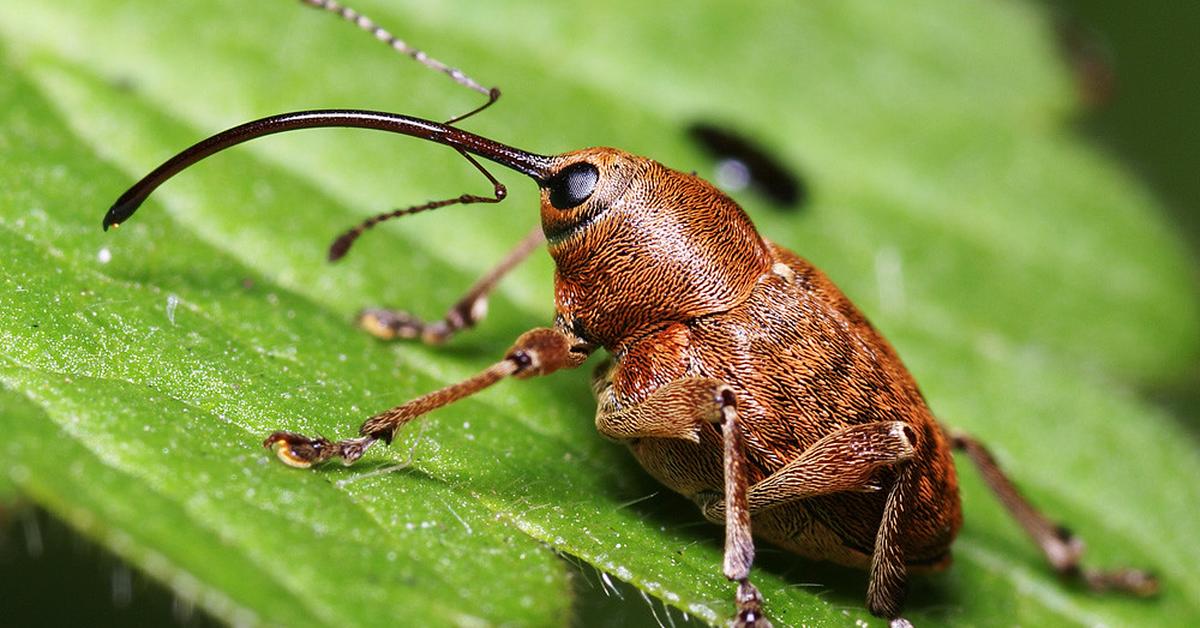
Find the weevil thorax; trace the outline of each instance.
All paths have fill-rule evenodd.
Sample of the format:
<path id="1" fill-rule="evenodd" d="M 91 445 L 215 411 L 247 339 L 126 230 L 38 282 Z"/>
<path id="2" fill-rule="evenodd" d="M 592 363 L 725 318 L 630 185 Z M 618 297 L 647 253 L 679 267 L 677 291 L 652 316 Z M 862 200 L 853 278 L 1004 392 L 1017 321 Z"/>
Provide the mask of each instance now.
<path id="1" fill-rule="evenodd" d="M 577 323 L 586 337 L 610 350 L 653 329 L 675 322 L 724 311 L 744 301 L 771 264 L 768 249 L 742 209 L 714 186 L 695 176 L 672 170 L 652 160 L 609 148 L 591 148 L 558 156 L 550 178 L 542 182 L 541 217 L 550 252 L 556 264 L 556 309 Z"/>

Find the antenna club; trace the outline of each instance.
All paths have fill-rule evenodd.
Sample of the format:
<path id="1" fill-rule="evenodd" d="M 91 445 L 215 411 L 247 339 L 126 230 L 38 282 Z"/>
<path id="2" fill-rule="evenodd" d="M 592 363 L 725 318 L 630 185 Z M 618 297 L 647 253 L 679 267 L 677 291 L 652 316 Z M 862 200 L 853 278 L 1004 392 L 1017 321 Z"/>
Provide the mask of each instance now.
<path id="1" fill-rule="evenodd" d="M 358 235 L 358 230 L 351 230 L 338 237 L 330 246 L 328 253 L 328 261 L 332 263 L 341 259 L 348 251 L 351 245 Z"/>

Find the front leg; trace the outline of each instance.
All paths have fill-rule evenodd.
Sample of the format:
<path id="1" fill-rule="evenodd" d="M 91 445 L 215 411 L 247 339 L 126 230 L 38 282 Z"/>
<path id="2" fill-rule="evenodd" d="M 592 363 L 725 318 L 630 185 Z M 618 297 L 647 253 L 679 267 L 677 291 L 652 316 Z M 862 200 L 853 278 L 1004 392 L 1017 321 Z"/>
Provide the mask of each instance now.
<path id="1" fill-rule="evenodd" d="M 722 443 L 724 503 L 732 504 L 724 518 L 726 537 L 723 566 L 723 575 L 738 584 L 735 600 L 738 609 L 732 625 L 738 628 L 768 628 L 772 625 L 763 612 L 763 598 L 749 578 L 755 552 L 751 531 L 744 437 L 738 417 L 733 389 L 721 382 L 712 378 L 686 377 L 665 384 L 640 403 L 618 409 L 607 378 L 609 371 L 599 373 L 594 384 L 598 398 L 597 429 L 605 436 L 619 440 L 650 438 L 676 439 L 700 444 L 703 424 L 719 425 Z"/>
<path id="2" fill-rule="evenodd" d="M 725 521 L 726 536 L 723 567 L 724 575 L 729 579 L 738 583 L 736 597 L 737 613 L 732 624 L 734 628 L 771 628 L 772 624 L 763 612 L 763 599 L 757 588 L 748 580 L 755 553 L 751 531 L 751 515 L 748 500 L 748 484 L 745 453 L 745 440 L 739 420 L 732 391 L 727 389 L 721 392 L 720 423 L 723 438 L 724 480 L 724 493 L 727 506 Z"/>
<path id="3" fill-rule="evenodd" d="M 527 234 L 505 257 L 500 263 L 472 286 L 465 295 L 449 309 L 442 319 L 428 322 L 406 311 L 380 308 L 368 308 L 361 311 L 357 318 L 358 325 L 371 334 L 384 340 L 401 339 L 418 339 L 429 345 L 441 344 L 457 333 L 474 326 L 486 315 L 489 296 L 501 279 L 523 261 L 545 241 L 540 225 Z"/>
<path id="4" fill-rule="evenodd" d="M 399 428 L 416 418 L 478 392 L 509 376 L 520 379 L 547 374 L 563 368 L 574 368 L 583 362 L 593 347 L 561 325 L 555 328 L 538 328 L 522 334 L 503 359 L 470 378 L 424 395 L 372 417 L 362 424 L 359 437 L 334 442 L 322 437 L 312 438 L 285 431 L 274 432 L 264 442 L 264 447 L 273 448 L 280 460 L 291 466 L 303 468 L 338 457 L 347 465 L 360 458 L 367 449 L 379 439 L 389 444 Z"/>
<path id="5" fill-rule="evenodd" d="M 676 439 L 699 443 L 702 425 L 720 422 L 723 395 L 730 391 L 729 387 L 714 378 L 686 377 L 669 382 L 656 390 L 643 402 L 618 409 L 606 377 L 607 373 L 598 373 L 594 382 L 597 399 L 596 427 L 600 434 L 610 439 L 623 441 L 650 437 Z"/>

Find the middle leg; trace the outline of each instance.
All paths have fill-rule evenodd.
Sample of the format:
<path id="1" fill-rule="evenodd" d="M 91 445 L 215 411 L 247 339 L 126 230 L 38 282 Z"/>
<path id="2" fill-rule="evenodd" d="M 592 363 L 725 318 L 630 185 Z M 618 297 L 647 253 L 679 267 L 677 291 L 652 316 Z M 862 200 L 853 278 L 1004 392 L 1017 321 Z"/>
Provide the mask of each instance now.
<path id="1" fill-rule="evenodd" d="M 746 501 L 747 516 L 778 505 L 818 496 L 845 492 L 888 491 L 885 507 L 875 538 L 871 559 L 867 606 L 872 613 L 889 619 L 894 627 L 910 625 L 899 615 L 903 600 L 906 573 L 905 560 L 900 541 L 903 530 L 904 504 L 908 501 L 914 467 L 908 463 L 916 452 L 915 431 L 905 422 L 891 421 L 847 426 L 821 439 L 790 463 L 749 488 Z M 714 499 L 703 506 L 705 516 L 711 520 L 729 519 L 738 507 L 726 508 L 731 498 L 727 495 L 722 499 Z M 880 482 L 878 471 L 886 466 L 896 469 L 890 482 Z"/>
<path id="2" fill-rule="evenodd" d="M 795 459 L 749 488 L 748 503 L 751 514 L 786 503 L 823 495 L 845 492 L 870 492 L 887 489 L 875 478 L 879 469 L 911 459 L 915 452 L 914 433 L 907 424 L 897 421 L 848 426 L 821 439 Z M 704 506 L 705 516 L 717 522 L 725 516 L 725 503 L 723 499 L 715 499 Z"/>

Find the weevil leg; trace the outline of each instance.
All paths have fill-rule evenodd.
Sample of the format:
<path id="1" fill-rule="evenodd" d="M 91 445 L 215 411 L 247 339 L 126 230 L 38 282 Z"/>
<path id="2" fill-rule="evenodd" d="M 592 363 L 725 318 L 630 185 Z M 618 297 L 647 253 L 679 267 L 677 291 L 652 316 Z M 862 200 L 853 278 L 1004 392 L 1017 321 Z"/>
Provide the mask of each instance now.
<path id="1" fill-rule="evenodd" d="M 734 393 L 727 385 L 713 378 L 685 377 L 663 384 L 641 403 L 618 409 L 610 389 L 611 365 L 606 362 L 598 368 L 593 384 L 598 403 L 596 425 L 601 434 L 617 440 L 648 438 L 667 438 L 700 443 L 702 426 L 707 423 L 719 426 L 722 435 L 724 496 L 723 503 L 734 504 L 723 517 L 726 533 L 723 574 L 738 585 L 735 600 L 738 609 L 732 625 L 738 628 L 766 628 L 772 625 L 763 612 L 763 598 L 749 578 L 755 552 L 751 532 L 744 436 L 738 418 Z"/>
<path id="2" fill-rule="evenodd" d="M 594 348 L 567 328 L 536 328 L 521 335 L 503 358 L 474 376 L 419 397 L 370 418 L 360 426 L 359 437 L 335 442 L 321 437 L 312 438 L 289 432 L 280 431 L 272 434 L 264 441 L 264 446 L 274 449 L 281 460 L 291 466 L 306 467 L 338 457 L 346 464 L 350 464 L 362 456 L 371 445 L 380 440 L 390 443 L 399 428 L 422 415 L 474 394 L 510 376 L 522 379 L 551 373 L 560 369 L 578 367 Z"/>
<path id="3" fill-rule="evenodd" d="M 1054 522 L 1041 513 L 1021 494 L 999 466 L 984 445 L 966 433 L 947 431 L 947 436 L 954 449 L 964 452 L 979 470 L 985 482 L 1013 517 L 1040 548 L 1049 564 L 1063 577 L 1079 580 L 1094 591 L 1117 591 L 1143 597 L 1157 594 L 1158 582 L 1154 576 L 1142 570 L 1127 568 L 1102 570 L 1084 567 L 1080 562 L 1084 549 L 1084 542 L 1065 527 Z"/>
<path id="4" fill-rule="evenodd" d="M 769 628 L 771 623 L 763 612 L 763 597 L 750 581 L 749 576 L 755 552 L 751 531 L 750 509 L 748 502 L 748 482 L 745 453 L 745 442 L 738 416 L 734 394 L 727 388 L 722 388 L 719 421 L 722 433 L 724 470 L 724 488 L 726 507 L 725 525 L 726 535 L 723 566 L 724 576 L 738 584 L 736 595 L 737 613 L 732 624 L 735 628 Z"/>
<path id="5" fill-rule="evenodd" d="M 912 483 L 911 466 L 905 464 L 915 453 L 915 432 L 904 422 L 879 422 L 846 427 L 821 439 L 795 460 L 748 489 L 745 504 L 747 515 L 787 502 L 840 492 L 889 490 L 888 496 L 873 550 L 867 598 L 868 609 L 876 615 L 889 618 L 894 626 L 904 626 L 908 621 L 898 616 L 903 602 L 906 572 L 900 538 L 904 503 Z M 730 513 L 726 506 L 730 499 L 728 495 L 724 499 L 714 500 L 703 506 L 706 517 L 713 521 L 722 516 L 729 520 Z M 878 469 L 887 466 L 896 467 L 898 471 L 890 486 L 881 485 L 876 477 Z"/>
<path id="6" fill-rule="evenodd" d="M 876 477 L 879 469 L 911 459 L 915 453 L 915 433 L 906 423 L 895 421 L 870 423 L 845 427 L 819 440 L 793 461 L 749 488 L 748 506 L 752 514 L 788 502 L 841 492 L 879 491 L 885 488 Z M 725 515 L 724 499 L 716 499 L 702 506 L 706 517 L 717 522 Z"/>
<path id="7" fill-rule="evenodd" d="M 718 380 L 698 377 L 686 377 L 669 382 L 656 390 L 645 400 L 640 403 L 617 410 L 614 406 L 605 373 L 600 372 L 608 367 L 606 363 L 601 365 L 593 384 L 597 399 L 596 427 L 600 434 L 615 441 L 650 437 L 679 439 L 699 443 L 701 428 L 706 423 L 720 423 L 724 395 L 729 392 L 729 388 Z"/>
<path id="8" fill-rule="evenodd" d="M 523 261 L 544 242 L 543 232 L 540 226 L 530 231 L 496 266 L 473 285 L 464 296 L 451 307 L 442 319 L 430 322 L 425 321 L 405 311 L 380 308 L 368 308 L 361 311 L 357 318 L 358 324 L 369 333 L 382 339 L 418 339 L 427 344 L 436 345 L 444 342 L 460 331 L 473 327 L 486 316 L 488 297 L 502 278 Z"/>
<path id="9" fill-rule="evenodd" d="M 905 504 L 911 503 L 916 466 L 902 463 L 897 465 L 898 472 L 891 486 L 876 536 L 871 561 L 867 595 L 867 609 L 877 616 L 889 618 L 891 626 L 912 626 L 899 615 L 904 602 L 907 573 L 901 539 L 904 532 Z"/>

